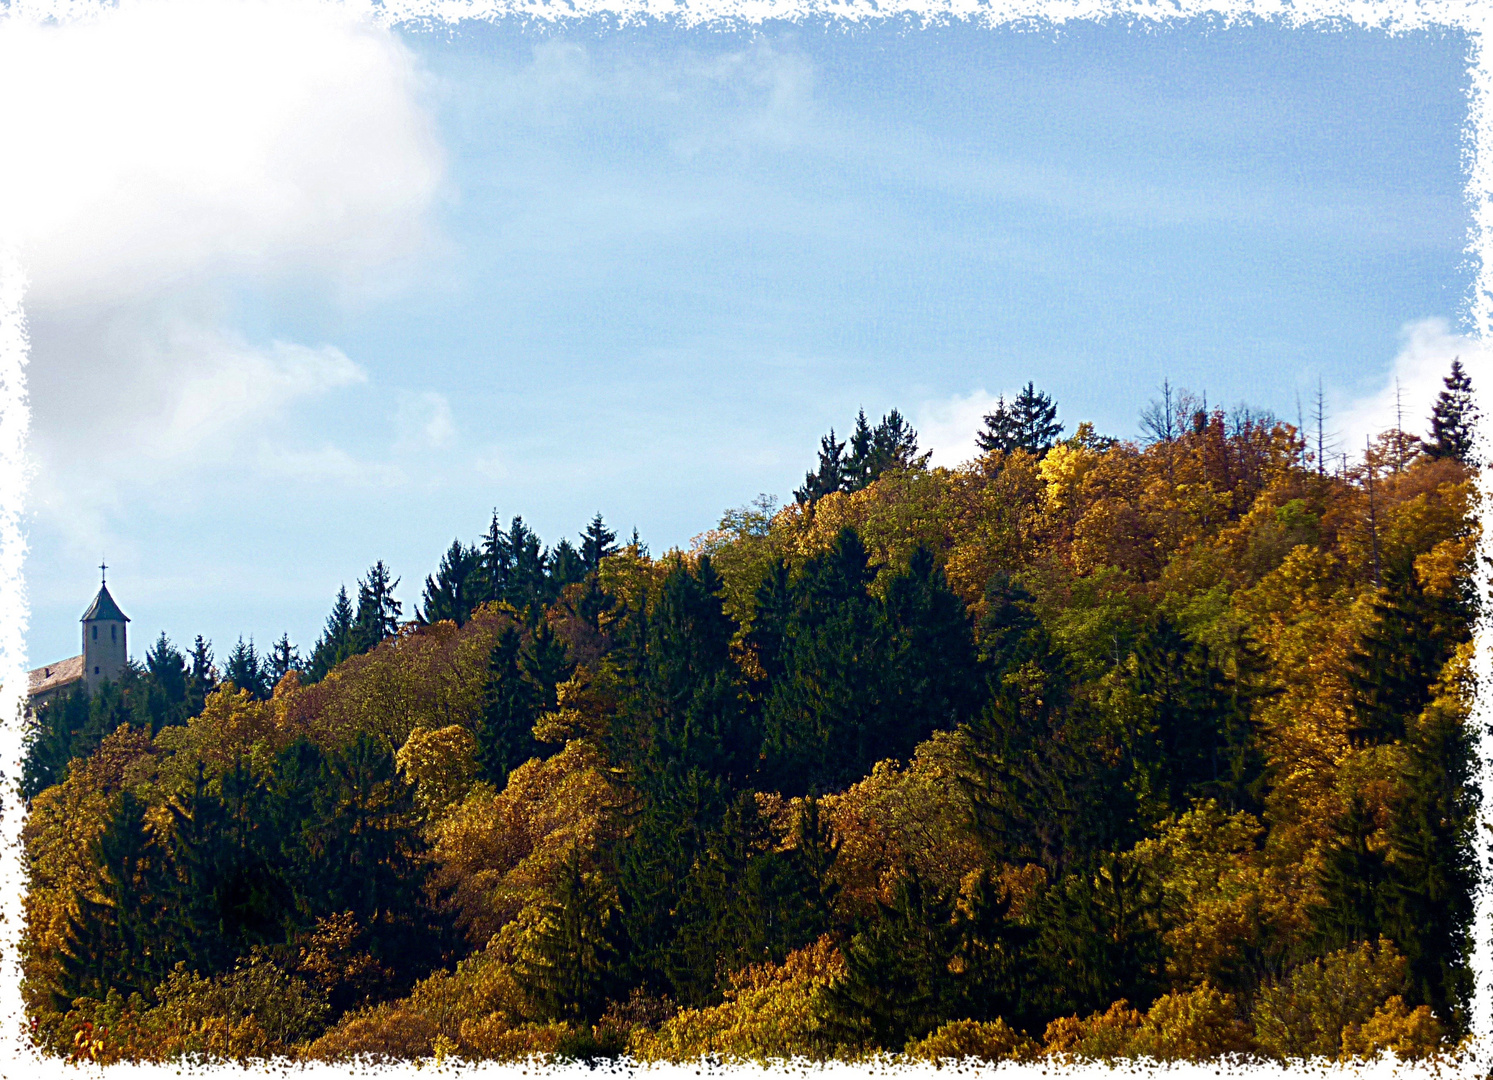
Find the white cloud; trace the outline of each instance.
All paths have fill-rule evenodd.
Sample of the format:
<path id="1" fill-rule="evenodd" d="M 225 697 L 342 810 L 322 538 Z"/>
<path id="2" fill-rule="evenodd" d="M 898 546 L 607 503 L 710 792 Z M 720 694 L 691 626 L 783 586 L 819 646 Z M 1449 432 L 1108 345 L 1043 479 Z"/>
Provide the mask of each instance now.
<path id="1" fill-rule="evenodd" d="M 399 396 L 394 419 L 396 432 L 395 453 L 420 450 L 439 449 L 452 445 L 456 431 L 448 399 L 442 393 L 428 391 L 420 393 L 403 393 Z"/>
<path id="2" fill-rule="evenodd" d="M 1336 429 L 1338 448 L 1353 457 L 1362 455 L 1366 440 L 1395 427 L 1398 390 L 1405 431 L 1426 437 L 1429 432 L 1429 416 L 1454 358 L 1459 358 L 1471 379 L 1485 416 L 1490 416 L 1488 392 L 1493 389 L 1493 348 L 1454 331 L 1444 318 L 1428 318 L 1407 324 L 1402 328 L 1400 346 L 1385 381 L 1376 391 L 1352 401 L 1335 424 L 1329 414 L 1328 425 Z"/>
<path id="3" fill-rule="evenodd" d="M 356 18 L 340 6 L 269 0 L 128 0 L 87 19 L 45 24 L 14 16 L 0 23 L 0 100 L 25 105 L 0 112 L 0 140 L 8 159 L 25 167 L 0 169 L 0 236 L 19 243 L 31 280 L 28 304 L 46 306 L 148 295 L 205 272 L 271 273 L 297 269 L 348 277 L 419 248 L 429 240 L 424 214 L 442 184 L 443 156 L 422 102 L 422 78 L 413 57 L 393 34 Z"/>
<path id="4" fill-rule="evenodd" d="M 267 445 L 295 406 L 367 381 L 365 370 L 334 345 L 251 341 L 233 328 L 233 296 L 258 289 L 325 288 L 335 294 L 381 289 L 438 241 L 430 212 L 443 191 L 445 160 L 427 104 L 425 79 L 413 55 L 392 32 L 357 16 L 350 5 L 272 0 L 124 0 L 84 18 L 47 22 L 15 13 L 0 21 L 0 100 L 20 104 L 0 112 L 0 143 L 13 167 L 0 168 L 0 242 L 18 246 L 30 280 L 26 301 L 33 332 L 28 380 L 34 409 L 32 454 L 38 470 L 31 505 L 71 533 L 98 534 L 101 518 L 123 505 L 123 490 L 163 497 L 231 463 L 268 476 L 345 481 L 378 470 L 336 446 Z M 431 420 L 426 437 L 440 437 L 440 423 Z"/>
<path id="5" fill-rule="evenodd" d="M 403 470 L 394 465 L 361 459 L 336 446 L 326 445 L 313 449 L 293 449 L 271 440 L 262 440 L 259 445 L 255 463 L 264 474 L 293 482 L 316 484 L 331 482 L 363 488 L 388 488 L 403 483 L 406 478 Z"/>
<path id="6" fill-rule="evenodd" d="M 975 436 L 983 426 L 983 417 L 994 410 L 998 397 L 981 388 L 964 395 L 957 395 L 942 400 L 926 402 L 919 408 L 914 423 L 919 436 L 919 447 L 924 450 L 932 450 L 932 465 L 954 468 L 979 455 Z"/>
<path id="7" fill-rule="evenodd" d="M 277 341 L 260 350 L 221 331 L 188 330 L 173 345 L 193 349 L 194 357 L 164 425 L 154 430 L 150 444 L 157 456 L 173 458 L 192 456 L 200 460 L 213 450 L 220 452 L 243 430 L 278 414 L 295 401 L 366 380 L 363 370 L 334 346 L 311 347 Z"/>
<path id="8" fill-rule="evenodd" d="M 109 356 L 112 364 L 104 371 L 86 361 L 33 367 L 32 394 L 37 418 L 30 450 L 37 466 L 32 505 L 71 532 L 98 537 L 103 527 L 101 516 L 121 506 L 126 493 L 161 487 L 179 493 L 191 477 L 264 457 L 255 447 L 283 435 L 285 414 L 296 405 L 367 380 L 363 370 L 333 345 L 314 347 L 277 341 L 259 346 L 209 321 L 178 314 L 157 323 L 158 311 L 120 313 L 62 329 L 46 323 L 37 329 L 36 353 L 86 357 Z"/>

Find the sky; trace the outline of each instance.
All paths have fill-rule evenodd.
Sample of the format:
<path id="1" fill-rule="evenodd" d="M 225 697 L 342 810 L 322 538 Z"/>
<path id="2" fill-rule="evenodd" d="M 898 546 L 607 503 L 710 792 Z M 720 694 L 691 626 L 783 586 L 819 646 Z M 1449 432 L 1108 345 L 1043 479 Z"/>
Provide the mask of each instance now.
<path id="1" fill-rule="evenodd" d="M 943 465 L 967 459 L 983 412 L 1030 380 L 1058 401 L 1061 421 L 1128 438 L 1164 379 L 1228 406 L 1243 402 L 1293 421 L 1321 386 L 1342 447 L 1392 422 L 1396 379 L 1409 417 L 1422 418 L 1454 354 L 1480 379 L 1486 355 L 1459 330 L 1470 283 L 1463 167 L 1467 42 L 1452 33 L 1309 32 L 1190 23 L 1145 31 L 1114 23 L 1022 32 L 973 26 L 767 24 L 747 29 L 466 23 L 461 29 L 377 28 L 338 8 L 260 0 L 144 0 L 79 24 L 0 26 L 0 95 L 33 103 L 0 119 L 0 141 L 34 166 L 0 175 L 0 239 L 17 243 L 29 276 L 31 441 L 27 574 L 31 664 L 72 656 L 103 558 L 138 658 L 161 631 L 183 646 L 202 633 L 222 658 L 240 635 L 264 647 L 284 632 L 308 652 L 336 593 L 382 557 L 398 576 L 407 615 L 452 537 L 476 540 L 492 515 L 522 514 L 547 543 L 577 534 L 594 512 L 658 552 L 680 546 L 762 492 L 790 500 L 827 429 L 899 408 Z"/>

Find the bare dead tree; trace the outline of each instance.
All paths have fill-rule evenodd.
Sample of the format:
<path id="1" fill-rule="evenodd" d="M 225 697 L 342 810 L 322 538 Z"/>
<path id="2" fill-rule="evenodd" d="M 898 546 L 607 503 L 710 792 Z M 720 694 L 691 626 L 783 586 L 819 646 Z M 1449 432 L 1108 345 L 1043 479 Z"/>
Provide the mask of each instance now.
<path id="1" fill-rule="evenodd" d="M 1314 418 L 1316 426 L 1316 440 L 1317 464 L 1319 476 L 1325 476 L 1325 457 L 1329 441 L 1326 436 L 1325 423 L 1326 419 L 1325 396 L 1320 376 L 1314 404 Z"/>
<path id="2" fill-rule="evenodd" d="M 1377 531 L 1376 499 L 1374 477 L 1374 462 L 1370 440 L 1366 436 L 1365 443 L 1365 466 L 1366 484 L 1369 503 L 1369 521 L 1374 572 L 1374 579 L 1376 586 L 1382 585 L 1381 565 Z"/>
<path id="3" fill-rule="evenodd" d="M 1177 438 L 1177 426 L 1175 409 L 1174 390 L 1170 385 L 1169 380 L 1164 379 L 1160 400 L 1153 399 L 1142 412 L 1140 419 L 1142 429 L 1149 442 L 1172 443 Z"/>

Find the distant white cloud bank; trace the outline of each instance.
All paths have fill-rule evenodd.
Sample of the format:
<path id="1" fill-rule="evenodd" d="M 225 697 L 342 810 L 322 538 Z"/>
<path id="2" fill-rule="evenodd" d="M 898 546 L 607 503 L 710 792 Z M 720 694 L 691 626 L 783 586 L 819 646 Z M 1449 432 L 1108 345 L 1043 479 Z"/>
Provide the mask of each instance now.
<path id="1" fill-rule="evenodd" d="M 0 144 L 10 165 L 0 171 L 0 243 L 19 252 L 29 278 L 25 302 L 34 333 L 29 379 L 33 408 L 34 506 L 92 535 L 122 486 L 179 479 L 231 459 L 260 461 L 265 436 L 294 405 L 366 381 L 365 369 L 332 344 L 250 340 L 231 324 L 235 292 L 308 282 L 339 295 L 385 288 L 399 266 L 437 244 L 431 211 L 444 193 L 446 164 L 416 59 L 395 34 L 342 5 L 265 0 L 128 0 L 84 18 L 45 22 L 14 13 L 0 22 L 0 100 L 24 105 L 0 110 Z M 354 465 L 337 449 L 280 447 L 277 453 L 321 473 L 343 477 Z M 440 418 L 426 424 L 426 438 L 441 438 Z M 110 433 L 108 453 L 100 453 L 99 433 Z"/>

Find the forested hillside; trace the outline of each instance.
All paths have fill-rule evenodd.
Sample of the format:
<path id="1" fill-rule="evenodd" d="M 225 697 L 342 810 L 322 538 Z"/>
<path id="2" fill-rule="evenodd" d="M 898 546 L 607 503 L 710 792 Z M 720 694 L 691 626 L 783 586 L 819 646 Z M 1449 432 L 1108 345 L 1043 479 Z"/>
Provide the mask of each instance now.
<path id="1" fill-rule="evenodd" d="M 306 662 L 283 640 L 266 659 L 241 643 L 220 672 L 202 641 L 188 658 L 164 639 L 116 686 L 47 707 L 35 721 L 27 767 L 25 996 L 39 1046 L 78 1058 L 427 1056 L 852 1057 L 883 1051 L 923 1058 L 959 1057 L 1424 1054 L 1453 1046 L 1467 1028 L 1474 882 L 1471 699 L 1477 527 L 1470 386 L 1458 365 L 1423 438 L 1394 429 L 1362 453 L 1328 460 L 1314 434 L 1243 409 L 1226 414 L 1182 393 L 1152 405 L 1141 443 L 1062 429 L 1054 404 L 1032 386 L 987 418 L 978 458 L 957 469 L 932 468 L 900 414 L 827 436 L 795 502 L 734 510 L 689 550 L 655 556 L 594 520 L 574 545 L 546 549 L 520 519 L 450 548 L 407 621 L 383 562 L 338 602 Z"/>

